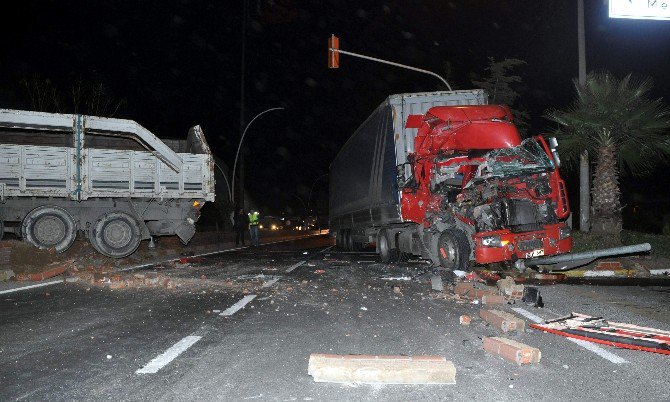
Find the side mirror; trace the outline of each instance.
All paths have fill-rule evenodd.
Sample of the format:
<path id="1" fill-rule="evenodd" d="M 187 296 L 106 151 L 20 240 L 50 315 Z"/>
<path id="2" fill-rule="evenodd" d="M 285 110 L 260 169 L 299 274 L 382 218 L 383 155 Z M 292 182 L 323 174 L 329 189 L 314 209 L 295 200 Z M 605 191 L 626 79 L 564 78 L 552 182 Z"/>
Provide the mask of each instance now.
<path id="1" fill-rule="evenodd" d="M 547 144 L 549 147 L 554 160 L 556 164 L 556 168 L 561 166 L 561 162 L 558 153 L 556 149 L 558 148 L 558 142 L 556 138 L 555 137 L 551 137 L 547 139 Z"/>

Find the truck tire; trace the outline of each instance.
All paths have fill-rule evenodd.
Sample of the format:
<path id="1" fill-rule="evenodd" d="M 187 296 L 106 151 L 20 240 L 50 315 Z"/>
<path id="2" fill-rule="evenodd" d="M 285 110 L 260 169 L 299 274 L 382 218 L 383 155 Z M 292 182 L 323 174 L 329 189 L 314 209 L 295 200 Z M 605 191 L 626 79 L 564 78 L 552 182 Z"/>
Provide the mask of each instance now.
<path id="1" fill-rule="evenodd" d="M 350 229 L 348 229 L 344 231 L 344 247 L 346 251 L 354 251 L 354 247 L 352 234 Z"/>
<path id="2" fill-rule="evenodd" d="M 90 229 L 89 240 L 95 249 L 102 254 L 114 258 L 123 258 L 135 252 L 141 241 L 141 230 L 137 221 L 129 214 L 122 212 L 110 212 L 99 217 Z"/>
<path id="3" fill-rule="evenodd" d="M 70 248 L 76 239 L 77 232 L 75 220 L 65 209 L 55 206 L 41 206 L 34 209 L 26 215 L 22 223 L 21 230 L 25 241 L 41 249 L 54 249 L 59 253 L 63 252 Z"/>
<path id="4" fill-rule="evenodd" d="M 387 263 L 393 263 L 399 261 L 400 257 L 400 253 L 398 248 L 391 248 L 390 234 L 385 228 L 379 231 L 377 236 L 377 240 L 379 252 L 380 257 L 382 262 Z"/>
<path id="5" fill-rule="evenodd" d="M 447 229 L 440 234 L 437 246 L 438 258 L 442 267 L 449 270 L 466 270 L 469 259 L 470 251 L 469 243 L 464 233 L 459 230 L 453 230 Z"/>
<path id="6" fill-rule="evenodd" d="M 343 241 L 343 230 L 338 230 L 336 236 L 336 246 L 338 249 L 342 249 L 344 248 Z"/>

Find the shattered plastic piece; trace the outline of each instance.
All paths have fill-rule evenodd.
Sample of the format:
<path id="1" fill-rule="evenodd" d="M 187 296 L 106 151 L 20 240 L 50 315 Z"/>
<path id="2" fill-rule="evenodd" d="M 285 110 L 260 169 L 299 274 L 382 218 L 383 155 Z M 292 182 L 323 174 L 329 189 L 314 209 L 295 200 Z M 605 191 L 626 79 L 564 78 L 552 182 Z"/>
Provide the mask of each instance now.
<path id="1" fill-rule="evenodd" d="M 459 319 L 460 324 L 465 326 L 470 325 L 471 321 L 471 317 L 467 315 L 461 315 Z"/>
<path id="2" fill-rule="evenodd" d="M 322 269 L 318 269 L 313 272 L 316 274 L 324 274 L 326 271 Z"/>
<path id="3" fill-rule="evenodd" d="M 453 270 L 455 271 L 451 271 L 458 277 L 462 277 L 466 276 L 466 272 L 461 270 Z"/>

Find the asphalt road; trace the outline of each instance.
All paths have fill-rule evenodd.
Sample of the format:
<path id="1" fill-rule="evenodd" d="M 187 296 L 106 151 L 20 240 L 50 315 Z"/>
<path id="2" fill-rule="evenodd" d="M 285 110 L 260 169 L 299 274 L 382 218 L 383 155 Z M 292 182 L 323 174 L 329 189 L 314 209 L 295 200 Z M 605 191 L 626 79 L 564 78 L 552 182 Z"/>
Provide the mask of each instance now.
<path id="1" fill-rule="evenodd" d="M 0 296 L 0 400 L 365 400 L 369 399 L 392 400 L 670 400 L 670 356 L 606 347 L 588 348 L 551 334 L 531 330 L 509 337 L 542 349 L 542 360 L 539 364 L 519 367 L 482 351 L 481 337 L 501 335 L 477 318 L 470 326 L 460 326 L 458 318 L 462 313 L 476 317 L 480 306 L 433 298 L 429 284 L 416 278 L 427 269 L 420 261 L 394 265 L 381 264 L 372 252 L 348 253 L 334 251 L 327 236 L 207 256 L 205 261 L 180 269 L 179 276 L 223 280 L 227 286 L 194 286 L 175 289 L 136 289 L 112 290 L 76 284 L 60 284 Z M 512 306 L 546 319 L 575 311 L 640 325 L 670 330 L 670 287 L 555 285 L 541 288 L 546 307 L 542 309 L 521 305 Z M 307 373 L 309 353 L 404 355 L 439 355 L 453 361 L 458 371 L 456 385 L 372 385 L 315 383 Z M 242 309 L 231 308 L 249 301 Z"/>

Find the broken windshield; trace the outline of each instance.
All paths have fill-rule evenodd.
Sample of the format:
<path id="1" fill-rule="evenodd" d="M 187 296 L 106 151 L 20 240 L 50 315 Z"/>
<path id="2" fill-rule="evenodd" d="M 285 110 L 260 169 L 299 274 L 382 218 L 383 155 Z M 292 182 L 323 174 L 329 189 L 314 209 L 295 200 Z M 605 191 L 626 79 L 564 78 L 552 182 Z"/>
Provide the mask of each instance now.
<path id="1" fill-rule="evenodd" d="M 553 162 L 548 156 L 540 144 L 534 138 L 524 140 L 518 147 L 500 149 L 491 151 L 486 156 L 487 171 L 482 173 L 492 176 L 507 176 L 543 172 L 554 168 Z"/>

